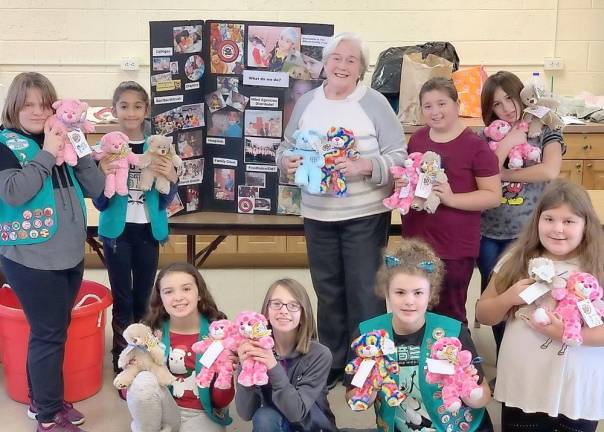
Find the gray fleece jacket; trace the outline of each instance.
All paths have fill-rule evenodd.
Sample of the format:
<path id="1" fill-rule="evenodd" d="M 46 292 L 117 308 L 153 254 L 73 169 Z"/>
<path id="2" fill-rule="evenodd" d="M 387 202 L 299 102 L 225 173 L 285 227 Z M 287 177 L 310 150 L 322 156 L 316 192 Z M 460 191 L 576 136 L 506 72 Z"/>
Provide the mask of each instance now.
<path id="1" fill-rule="evenodd" d="M 238 384 L 235 399 L 237 411 L 242 420 L 250 421 L 257 409 L 263 406 L 275 407 L 289 422 L 293 431 L 336 431 L 335 418 L 329 406 L 327 395 L 328 391 L 326 384 L 332 361 L 332 355 L 328 348 L 316 341 L 312 341 L 309 350 L 305 355 L 295 352 L 283 358 L 278 358 L 278 365 L 268 371 L 269 383 L 261 387 L 245 387 Z"/>

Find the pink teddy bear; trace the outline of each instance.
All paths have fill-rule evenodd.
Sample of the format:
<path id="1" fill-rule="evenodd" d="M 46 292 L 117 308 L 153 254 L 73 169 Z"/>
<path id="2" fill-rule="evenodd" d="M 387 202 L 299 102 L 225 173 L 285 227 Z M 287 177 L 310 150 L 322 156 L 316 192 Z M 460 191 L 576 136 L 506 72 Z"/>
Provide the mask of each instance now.
<path id="1" fill-rule="evenodd" d="M 471 364 L 472 360 L 472 355 L 470 351 L 466 350 L 462 350 L 462 345 L 458 338 L 452 337 L 443 337 L 433 344 L 431 351 L 431 359 L 446 360 L 454 366 L 454 373 L 450 375 L 426 371 L 426 381 L 431 384 L 439 384 L 442 388 L 442 396 L 444 407 L 449 411 L 455 413 L 460 409 L 462 404 L 461 397 L 477 400 L 481 398 L 483 394 L 483 389 L 478 384 L 478 377 L 476 368 Z"/>
<path id="2" fill-rule="evenodd" d="M 196 379 L 198 386 L 202 388 L 209 388 L 213 378 L 216 375 L 215 387 L 219 389 L 230 389 L 233 373 L 233 363 L 231 357 L 237 348 L 237 330 L 235 325 L 227 319 L 223 319 L 212 322 L 209 327 L 209 336 L 201 341 L 197 342 L 192 345 L 192 349 L 195 353 L 204 354 L 212 344 L 219 343 L 223 348 L 210 367 L 202 366 L 201 370 Z"/>
<path id="3" fill-rule="evenodd" d="M 245 311 L 239 314 L 235 321 L 240 336 L 239 343 L 246 339 L 252 340 L 260 344 L 263 349 L 272 349 L 274 346 L 274 341 L 271 335 L 271 331 L 268 327 L 268 323 L 265 317 L 261 314 L 255 312 Z M 268 383 L 267 367 L 264 363 L 256 361 L 251 358 L 246 358 L 241 365 L 241 371 L 238 377 L 238 383 L 246 387 L 254 386 L 261 386 Z"/>
<path id="4" fill-rule="evenodd" d="M 577 272 L 570 275 L 565 288 L 556 288 L 551 291 L 551 295 L 559 302 L 554 312 L 562 318 L 564 328 L 562 341 L 566 344 L 572 346 L 582 344 L 583 340 L 581 335 L 582 317 L 577 303 L 583 300 L 588 299 L 594 302 L 601 300 L 603 295 L 603 291 L 596 278 L 589 273 Z M 604 316 L 604 312 L 600 306 L 596 304 L 595 309 L 600 316 Z"/>
<path id="5" fill-rule="evenodd" d="M 383 204 L 390 209 L 398 209 L 402 215 L 406 215 L 409 211 L 414 196 L 414 192 L 418 181 L 419 176 L 418 169 L 421 164 L 422 153 L 416 152 L 412 152 L 405 160 L 402 167 L 398 166 L 394 166 L 390 168 L 390 171 L 393 176 L 400 177 L 407 180 L 407 185 L 400 188 L 395 188 L 394 192 L 390 197 L 383 199 Z"/>
<path id="6" fill-rule="evenodd" d="M 508 155 L 509 162 L 507 166 L 511 169 L 515 169 L 523 167 L 525 161 L 531 161 L 537 163 L 539 163 L 541 159 L 541 153 L 540 149 L 525 142 L 512 147 Z M 496 120 L 483 130 L 486 137 L 491 138 L 489 142 L 489 146 L 494 152 L 497 148 L 500 142 L 507 134 L 513 128 L 508 122 L 501 120 Z M 523 131 L 528 131 L 528 124 L 525 122 L 520 122 L 518 126 Z"/>
<path id="7" fill-rule="evenodd" d="M 63 149 L 57 154 L 56 161 L 56 165 L 61 165 L 65 162 L 71 166 L 76 166 L 78 157 L 71 141 L 67 136 L 67 132 L 79 129 L 84 133 L 89 133 L 94 132 L 95 128 L 94 124 L 85 120 L 88 104 L 75 99 L 64 99 L 55 101 L 51 107 L 57 111 L 46 122 L 51 128 L 59 131 L 63 137 L 64 141 Z"/>
<path id="8" fill-rule="evenodd" d="M 114 131 L 103 136 L 100 143 L 101 151 L 92 154 L 95 160 L 108 159 L 111 163 L 116 172 L 106 175 L 104 193 L 106 197 L 111 198 L 116 192 L 120 195 L 128 195 L 128 182 L 129 164 L 140 166 L 139 156 L 131 152 L 129 146 L 129 139 L 127 135 L 118 131 Z"/>

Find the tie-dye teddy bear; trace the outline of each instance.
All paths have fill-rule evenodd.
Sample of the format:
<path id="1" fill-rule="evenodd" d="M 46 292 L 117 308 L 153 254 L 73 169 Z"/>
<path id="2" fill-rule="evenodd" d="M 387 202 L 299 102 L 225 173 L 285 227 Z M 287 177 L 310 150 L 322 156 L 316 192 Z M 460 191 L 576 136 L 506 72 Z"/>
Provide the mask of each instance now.
<path id="1" fill-rule="evenodd" d="M 551 291 L 551 295 L 559 302 L 554 312 L 562 318 L 563 322 L 563 342 L 570 346 L 582 344 L 583 340 L 581 333 L 582 319 L 578 303 L 587 299 L 595 303 L 594 308 L 600 316 L 604 316 L 604 312 L 599 303 L 603 295 L 603 291 L 596 278 L 589 273 L 577 272 L 570 275 L 565 288 L 556 288 Z"/>
<path id="2" fill-rule="evenodd" d="M 235 323 L 238 328 L 240 342 L 246 339 L 255 341 L 261 345 L 264 349 L 272 349 L 274 346 L 274 341 L 271 335 L 271 331 L 268 327 L 268 323 L 266 319 L 263 315 L 256 312 L 245 311 L 240 313 L 236 318 Z M 251 358 L 247 358 L 241 362 L 241 371 L 238 377 L 238 383 L 245 387 L 258 386 L 264 385 L 268 383 L 268 370 L 266 365 L 262 362 L 256 361 Z"/>
<path id="3" fill-rule="evenodd" d="M 458 412 L 462 404 L 461 397 L 468 398 L 472 400 L 476 400 L 481 398 L 483 394 L 483 390 L 478 383 L 478 377 L 476 368 L 472 364 L 472 353 L 467 350 L 462 350 L 462 345 L 459 339 L 454 337 L 443 337 L 435 342 L 431 349 L 431 358 L 438 360 L 445 360 L 453 365 L 454 371 L 451 375 L 426 371 L 426 382 L 433 384 L 438 384 L 443 387 L 441 392 L 444 406 L 447 411 L 455 413 Z"/>
<path id="4" fill-rule="evenodd" d="M 353 132 L 342 127 L 331 127 L 327 134 L 327 142 L 323 147 L 323 155 L 325 159 L 324 167 L 322 167 L 323 177 L 321 184 L 321 190 L 323 193 L 331 191 L 335 192 L 336 196 L 344 196 L 347 192 L 347 184 L 344 174 L 339 170 L 335 168 L 337 158 L 344 157 L 354 160 L 358 159 L 360 155 L 355 148 L 355 138 Z"/>
<path id="5" fill-rule="evenodd" d="M 361 387 L 355 387 L 352 391 L 351 396 L 348 403 L 353 411 L 357 411 L 366 410 L 369 406 L 369 402 L 374 392 L 381 390 L 384 396 L 385 401 L 391 406 L 397 406 L 406 399 L 406 395 L 398 389 L 398 385 L 389 374 L 398 374 L 398 364 L 387 357 L 385 353 L 388 344 L 394 345 L 393 341 L 389 338 L 387 332 L 383 330 L 376 330 L 362 334 L 351 343 L 351 347 L 356 357 L 345 366 L 345 374 L 353 375 L 357 372 L 364 360 L 372 360 L 376 363 L 374 363 L 369 374 Z"/>

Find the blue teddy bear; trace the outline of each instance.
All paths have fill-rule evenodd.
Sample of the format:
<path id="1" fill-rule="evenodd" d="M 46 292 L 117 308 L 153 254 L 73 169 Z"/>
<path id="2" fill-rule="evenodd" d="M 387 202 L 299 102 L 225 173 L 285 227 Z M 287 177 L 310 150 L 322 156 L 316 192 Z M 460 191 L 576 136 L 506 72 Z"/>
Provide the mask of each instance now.
<path id="1" fill-rule="evenodd" d="M 306 186 L 307 191 L 312 194 L 317 194 L 321 193 L 322 168 L 325 162 L 324 158 L 319 152 L 322 141 L 321 134 L 314 130 L 297 130 L 293 135 L 293 139 L 295 140 L 295 144 L 293 148 L 284 152 L 284 156 L 302 156 L 302 160 L 296 171 L 294 181 L 297 186 Z"/>

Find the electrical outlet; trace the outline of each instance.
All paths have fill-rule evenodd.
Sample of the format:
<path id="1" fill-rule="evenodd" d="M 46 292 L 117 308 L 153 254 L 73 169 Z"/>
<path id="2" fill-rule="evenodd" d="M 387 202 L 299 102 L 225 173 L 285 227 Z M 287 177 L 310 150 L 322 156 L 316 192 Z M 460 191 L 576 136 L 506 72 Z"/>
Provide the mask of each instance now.
<path id="1" fill-rule="evenodd" d="M 563 59 L 559 57 L 554 57 L 550 58 L 544 58 L 544 70 L 560 70 L 564 69 L 564 66 Z"/>
<path id="2" fill-rule="evenodd" d="M 128 58 L 122 58 L 121 61 L 120 66 L 121 70 L 126 71 L 134 71 L 139 70 L 139 63 L 138 58 L 126 57 Z"/>

